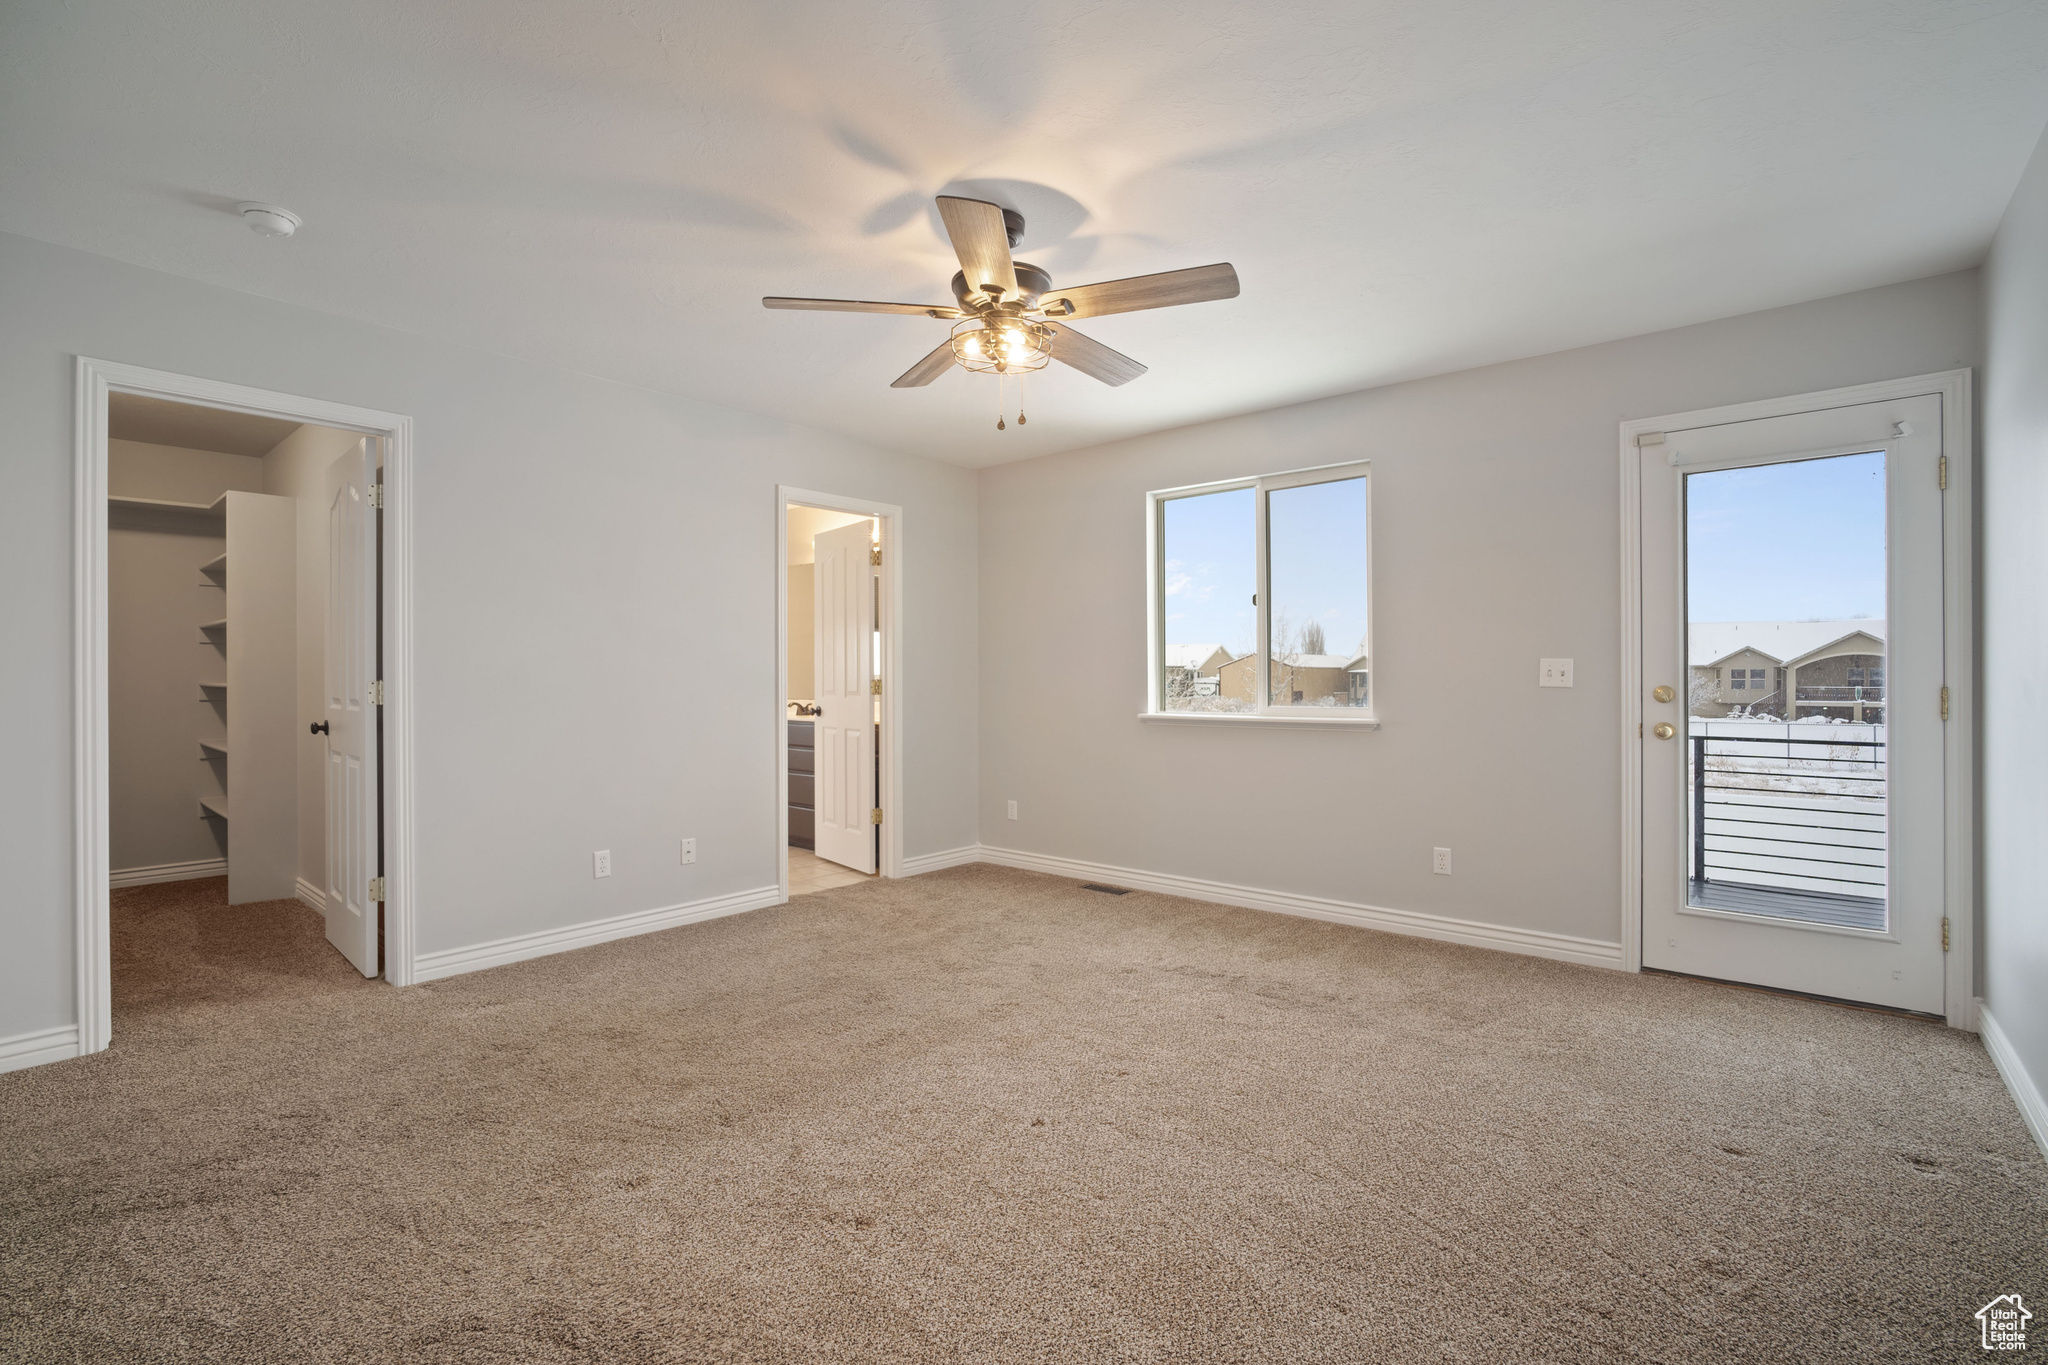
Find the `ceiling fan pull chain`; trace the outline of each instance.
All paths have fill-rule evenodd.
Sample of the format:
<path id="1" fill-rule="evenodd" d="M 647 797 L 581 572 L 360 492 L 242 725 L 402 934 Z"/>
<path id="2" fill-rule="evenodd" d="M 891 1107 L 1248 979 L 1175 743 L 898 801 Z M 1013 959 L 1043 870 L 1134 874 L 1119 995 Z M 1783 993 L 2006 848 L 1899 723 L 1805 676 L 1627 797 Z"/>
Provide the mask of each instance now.
<path id="1" fill-rule="evenodd" d="M 997 375 L 998 419 L 996 426 L 999 431 L 1005 430 L 1006 426 L 1003 415 L 1002 390 L 1002 376 L 999 371 Z"/>
<path id="2" fill-rule="evenodd" d="M 1027 423 L 1022 404 L 1022 390 L 1025 379 L 1021 373 L 1018 378 L 1018 396 L 1017 396 L 1019 415 L 1018 426 L 1022 426 Z"/>

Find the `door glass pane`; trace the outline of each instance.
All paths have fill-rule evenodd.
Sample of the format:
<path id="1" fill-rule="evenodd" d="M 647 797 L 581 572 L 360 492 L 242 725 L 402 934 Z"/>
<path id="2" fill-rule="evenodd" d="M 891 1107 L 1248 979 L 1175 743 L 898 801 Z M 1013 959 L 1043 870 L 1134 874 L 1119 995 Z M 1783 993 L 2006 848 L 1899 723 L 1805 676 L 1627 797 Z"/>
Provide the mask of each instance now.
<path id="1" fill-rule="evenodd" d="M 1688 902 L 1695 907 L 1881 931 L 1887 927 L 1886 550 L 1885 455 L 1878 452 L 1687 475 L 1686 482 L 1688 651 Z"/>
<path id="2" fill-rule="evenodd" d="M 1254 490 L 1244 488 L 1170 499 L 1161 504 L 1163 554 L 1160 613 L 1165 628 L 1160 695 L 1163 711 L 1254 711 L 1256 662 L 1254 653 L 1256 572 Z"/>
<path id="3" fill-rule="evenodd" d="M 1269 622 L 1271 658 L 1270 704 L 1324 707 L 1365 707 L 1369 701 L 1369 662 L 1366 656 L 1367 616 L 1367 479 L 1359 477 L 1272 490 L 1267 496 L 1271 605 Z"/>

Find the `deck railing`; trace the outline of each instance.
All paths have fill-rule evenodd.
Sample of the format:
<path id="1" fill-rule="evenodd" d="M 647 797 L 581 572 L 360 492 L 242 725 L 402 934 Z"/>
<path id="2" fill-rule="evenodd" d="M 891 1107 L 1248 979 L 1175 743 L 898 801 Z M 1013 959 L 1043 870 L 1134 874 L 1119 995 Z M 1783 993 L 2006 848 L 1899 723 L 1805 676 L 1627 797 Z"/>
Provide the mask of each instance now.
<path id="1" fill-rule="evenodd" d="M 1886 743 L 1878 738 L 1772 738 L 1692 734 L 1692 878 L 1700 886 L 1721 882 L 1854 897 L 1884 897 L 1886 878 Z"/>
<path id="2" fill-rule="evenodd" d="M 1882 704 L 1886 698 L 1884 686 L 1800 685 L 1795 690 L 1795 701 L 1822 704 Z"/>

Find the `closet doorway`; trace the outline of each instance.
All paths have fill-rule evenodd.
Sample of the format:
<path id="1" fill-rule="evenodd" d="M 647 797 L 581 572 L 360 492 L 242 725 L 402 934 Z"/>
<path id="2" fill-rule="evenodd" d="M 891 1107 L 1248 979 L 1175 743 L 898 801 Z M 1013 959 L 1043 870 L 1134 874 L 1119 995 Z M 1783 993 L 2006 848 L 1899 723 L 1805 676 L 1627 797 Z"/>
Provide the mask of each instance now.
<path id="1" fill-rule="evenodd" d="M 318 953 L 323 930 L 337 969 L 402 983 L 411 977 L 409 727 L 403 680 L 409 676 L 408 419 L 393 415 L 81 358 L 78 371 L 76 672 L 78 1008 L 81 1052 L 107 1047 L 113 1028 L 114 893 L 121 894 L 124 934 L 153 907 L 217 928 L 235 905 L 265 924 L 307 914 L 283 901 L 300 901 L 320 917 L 297 930 Z"/>
<path id="2" fill-rule="evenodd" d="M 780 884 L 783 897 L 856 883 L 871 877 L 901 875 L 900 793 L 901 709 L 896 687 L 900 656 L 900 509 L 887 504 L 784 487 L 777 491 L 777 772 Z"/>

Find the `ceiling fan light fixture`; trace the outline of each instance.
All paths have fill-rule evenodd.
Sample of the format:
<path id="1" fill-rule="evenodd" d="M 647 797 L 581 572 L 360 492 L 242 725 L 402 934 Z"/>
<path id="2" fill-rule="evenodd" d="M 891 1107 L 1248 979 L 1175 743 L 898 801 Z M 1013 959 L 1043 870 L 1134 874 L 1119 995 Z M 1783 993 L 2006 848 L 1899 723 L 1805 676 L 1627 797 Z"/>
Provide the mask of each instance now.
<path id="1" fill-rule="evenodd" d="M 957 361 L 963 368 L 980 373 L 1013 374 L 1041 370 L 1051 361 L 1054 334 L 1050 328 L 1028 319 L 989 320 L 974 318 L 962 321 L 953 329 L 952 348 Z"/>
<path id="2" fill-rule="evenodd" d="M 989 202 L 942 195 L 935 202 L 961 269 L 950 282 L 958 306 L 779 296 L 763 297 L 765 308 L 916 315 L 959 322 L 948 337 L 891 383 L 892 389 L 922 388 L 956 366 L 975 372 L 1005 375 L 1043 369 L 1052 358 L 1111 387 L 1123 385 L 1146 373 L 1148 367 L 1066 325 L 1062 321 L 1238 297 L 1239 280 L 1228 262 L 1058 289 L 1045 269 L 1014 259 L 1009 250 L 1022 240 L 1023 220 L 1016 212 Z"/>

